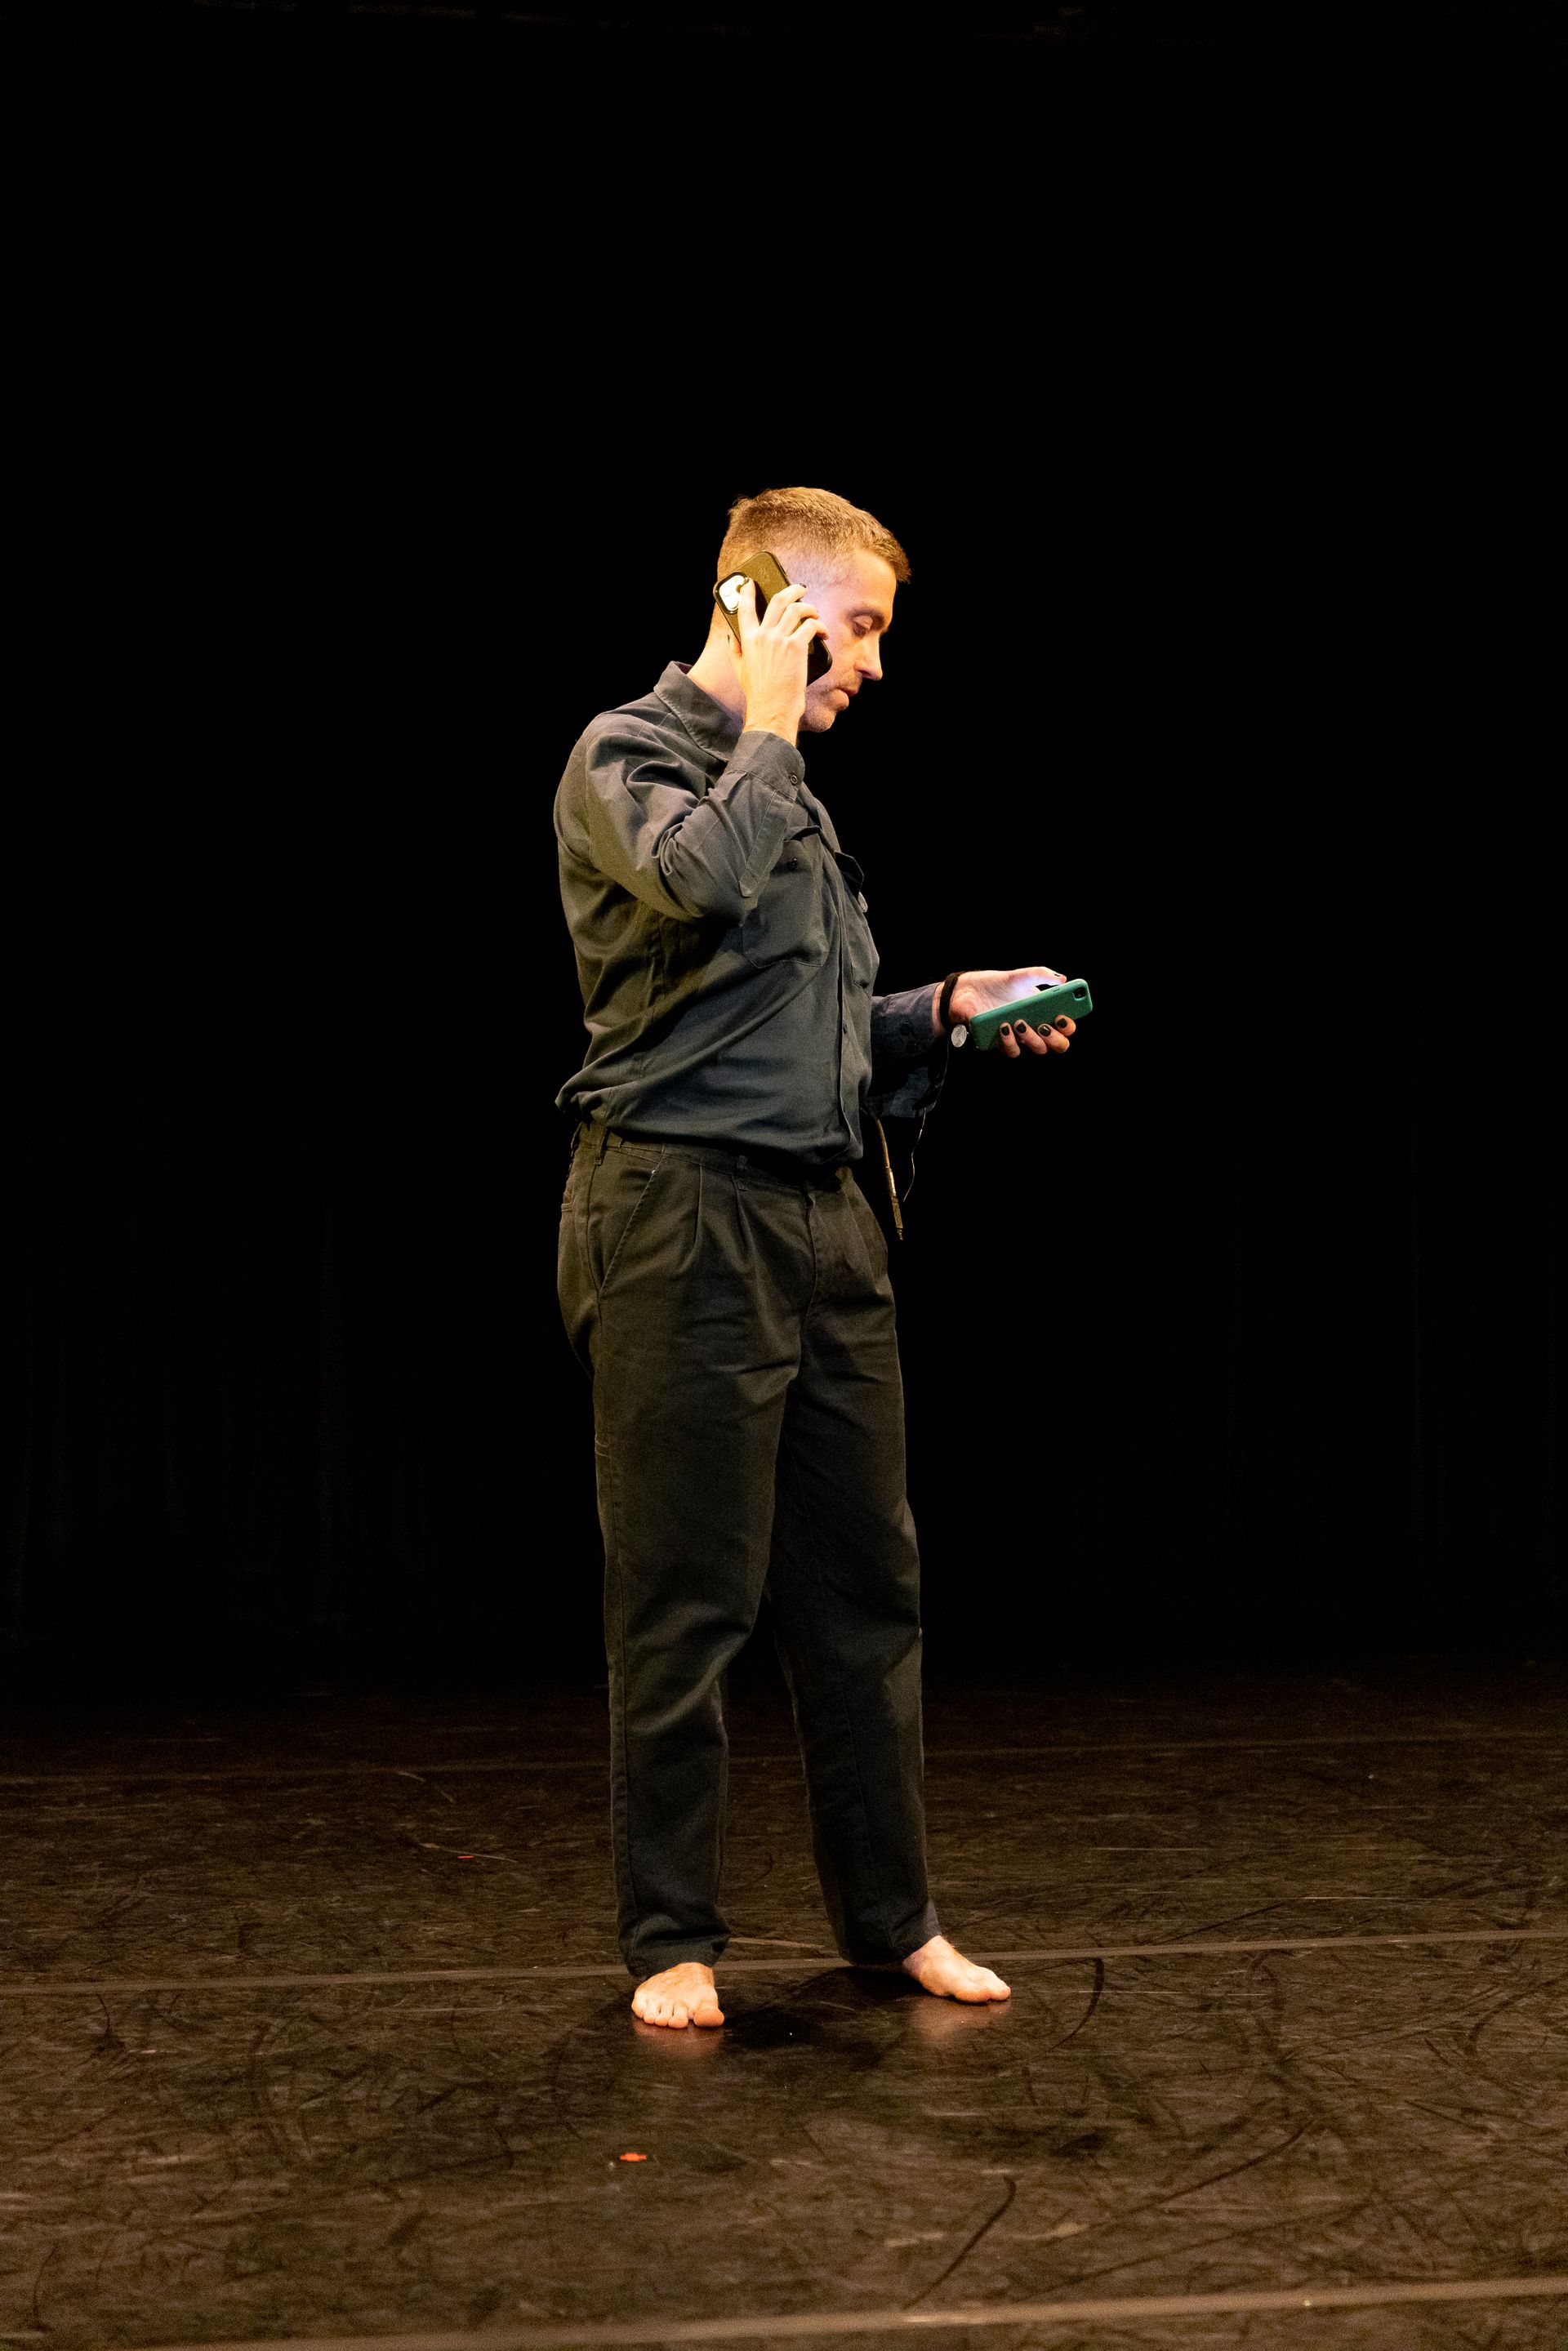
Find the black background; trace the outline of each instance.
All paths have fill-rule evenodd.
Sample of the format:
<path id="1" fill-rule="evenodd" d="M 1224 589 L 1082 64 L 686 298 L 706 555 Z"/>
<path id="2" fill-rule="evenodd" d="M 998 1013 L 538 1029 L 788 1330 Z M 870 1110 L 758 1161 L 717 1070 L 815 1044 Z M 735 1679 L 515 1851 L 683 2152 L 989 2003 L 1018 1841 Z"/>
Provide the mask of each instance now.
<path id="1" fill-rule="evenodd" d="M 1560 1636 L 1552 1486 L 1557 1278 L 1550 1134 L 1562 993 L 1547 704 L 1556 463 L 1549 431 L 1546 18 L 1426 14 L 1369 32 L 1315 11 L 969 10 L 929 35 L 865 10 L 680 22 L 193 5 L 73 26 L 40 82 L 33 222 L 44 317 L 31 469 L 41 504 L 42 772 L 20 896 L 16 1359 L 10 1643 L 25 1677 L 339 1673 L 593 1677 L 598 1577 L 588 1398 L 556 1319 L 552 1259 L 567 1137 L 551 1102 L 581 1033 L 549 827 L 552 789 L 582 723 L 698 649 L 727 503 L 772 482 L 825 483 L 879 513 L 912 555 L 879 690 L 809 757 L 868 885 L 886 986 L 1036 957 L 1091 978 L 1099 1007 L 1066 1064 L 1041 1071 L 961 1055 L 923 1142 L 898 1279 L 932 1667 L 1019 1677 L 1070 1656 L 1314 1656 L 1542 1645 Z"/>

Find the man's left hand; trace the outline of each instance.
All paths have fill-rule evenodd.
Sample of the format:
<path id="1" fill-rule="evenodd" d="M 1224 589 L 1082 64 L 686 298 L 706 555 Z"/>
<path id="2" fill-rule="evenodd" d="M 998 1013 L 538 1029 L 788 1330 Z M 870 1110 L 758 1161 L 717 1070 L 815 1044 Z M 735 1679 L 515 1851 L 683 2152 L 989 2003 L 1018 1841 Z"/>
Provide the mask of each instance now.
<path id="1" fill-rule="evenodd" d="M 954 1023 L 969 1021 L 981 1013 L 1018 1000 L 1038 987 L 1061 984 L 1067 976 L 1049 967 L 1026 967 L 1005 970 L 964 971 L 954 988 L 950 1008 Z M 1053 1024 L 1040 1028 L 1019 1017 L 1000 1029 L 998 1041 L 1004 1056 L 1017 1060 L 1026 1051 L 1039 1056 L 1066 1052 L 1077 1024 L 1064 1014 Z"/>

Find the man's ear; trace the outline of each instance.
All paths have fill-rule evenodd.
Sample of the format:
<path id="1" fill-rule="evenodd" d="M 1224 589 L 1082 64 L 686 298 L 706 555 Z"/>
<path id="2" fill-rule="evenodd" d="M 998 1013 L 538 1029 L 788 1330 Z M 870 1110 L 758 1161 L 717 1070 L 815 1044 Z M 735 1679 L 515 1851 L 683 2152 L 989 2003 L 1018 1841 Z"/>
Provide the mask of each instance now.
<path id="1" fill-rule="evenodd" d="M 709 632 L 710 645 L 716 639 L 726 646 L 737 665 L 740 658 L 740 649 L 733 629 L 716 601 L 713 606 Z"/>

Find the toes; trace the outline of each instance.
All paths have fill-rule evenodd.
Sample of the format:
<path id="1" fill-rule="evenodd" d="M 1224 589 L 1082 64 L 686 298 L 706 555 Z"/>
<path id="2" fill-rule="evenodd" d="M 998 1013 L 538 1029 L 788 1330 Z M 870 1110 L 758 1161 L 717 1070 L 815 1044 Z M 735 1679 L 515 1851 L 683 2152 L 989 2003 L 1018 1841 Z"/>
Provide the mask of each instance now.
<path id="1" fill-rule="evenodd" d="M 678 2029 L 695 2023 L 715 2026 L 726 2022 L 712 1985 L 700 1980 L 694 1984 L 659 1984 L 657 1979 L 646 1979 L 634 1993 L 632 2001 L 632 2012 L 643 2023 Z"/>
<path id="2" fill-rule="evenodd" d="M 976 1970 L 975 1988 L 967 1997 L 983 2001 L 1010 1998 L 1010 1987 L 989 1970 Z"/>
<path id="3" fill-rule="evenodd" d="M 1010 1987 L 993 1972 L 969 1963 L 960 1962 L 956 1967 L 922 1970 L 916 1978 L 925 1991 L 936 1996 L 952 1998 L 965 2003 L 977 2004 L 1011 1998 Z"/>

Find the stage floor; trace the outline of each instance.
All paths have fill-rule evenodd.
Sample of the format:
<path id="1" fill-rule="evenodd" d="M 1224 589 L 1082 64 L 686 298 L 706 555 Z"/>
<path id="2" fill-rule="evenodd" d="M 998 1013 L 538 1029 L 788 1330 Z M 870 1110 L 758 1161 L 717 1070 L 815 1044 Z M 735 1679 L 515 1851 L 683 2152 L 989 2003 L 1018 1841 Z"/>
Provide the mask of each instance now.
<path id="1" fill-rule="evenodd" d="M 928 1792 L 935 1886 L 947 1931 L 1013 1981 L 1006 2008 L 966 2011 L 835 1961 L 814 1883 L 799 1769 L 780 1693 L 761 1686 L 735 1692 L 724 2031 L 670 2034 L 634 2024 L 610 1927 L 601 1697 L 410 1700 L 325 1693 L 264 1707 L 8 1718 L 0 1750 L 11 1938 L 3 1991 L 0 2346 L 78 2351 L 222 2343 L 472 2345 L 924 2340 L 951 2350 L 1554 2350 L 1567 2341 L 1564 2113 L 1568 1711 L 1562 1669 L 1430 1664 L 1295 1679 L 1232 1673 L 928 1698 Z"/>

